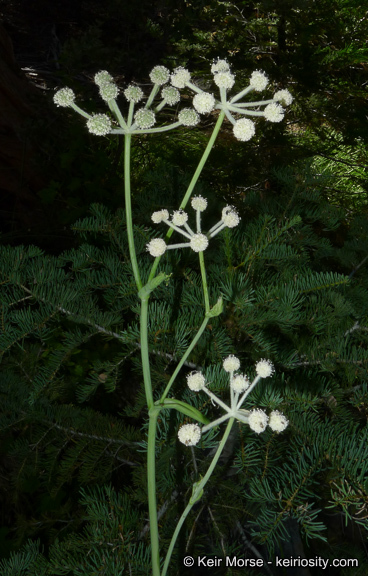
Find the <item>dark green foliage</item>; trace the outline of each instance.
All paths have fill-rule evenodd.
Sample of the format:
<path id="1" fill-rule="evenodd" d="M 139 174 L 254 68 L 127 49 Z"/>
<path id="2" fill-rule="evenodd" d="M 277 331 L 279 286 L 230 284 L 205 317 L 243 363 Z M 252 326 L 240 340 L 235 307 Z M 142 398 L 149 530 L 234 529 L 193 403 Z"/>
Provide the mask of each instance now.
<path id="1" fill-rule="evenodd" d="M 350 216 L 343 245 L 336 246 L 336 233 L 346 222 L 344 210 L 330 205 L 323 195 L 323 188 L 310 167 L 301 166 L 273 173 L 279 185 L 279 195 L 250 193 L 238 205 L 242 218 L 241 226 L 214 239 L 205 254 L 211 303 L 222 293 L 225 305 L 223 315 L 212 319 L 188 361 L 203 368 L 211 387 L 228 402 L 228 383 L 221 366 L 222 358 L 235 350 L 250 378 L 254 376 L 252 365 L 261 357 L 269 357 L 276 365 L 276 377 L 257 386 L 244 408 L 281 409 L 290 419 L 290 427 L 280 437 L 269 431 L 258 437 L 245 426 L 238 425 L 204 496 L 187 520 L 187 534 L 194 555 L 210 549 L 220 555 L 219 541 L 227 553 L 242 550 L 241 525 L 259 548 L 272 556 L 289 533 L 289 519 L 296 519 L 305 542 L 326 539 L 325 517 L 330 507 L 367 529 L 364 513 L 367 494 L 367 382 L 367 299 L 365 267 L 357 268 L 367 249 L 367 219 Z M 83 238 L 81 245 L 54 258 L 33 247 L 1 247 L 3 332 L 0 340 L 3 354 L 1 391 L 3 431 L 20 538 L 41 536 L 50 547 L 47 574 L 116 574 L 128 564 L 132 574 L 144 574 L 148 563 L 144 521 L 146 502 L 145 471 L 145 410 L 139 350 L 138 304 L 126 247 L 124 214 L 96 204 L 91 207 L 91 215 L 72 226 Z M 162 390 L 204 316 L 198 261 L 183 251 L 162 259 L 161 269 L 172 277 L 153 292 L 150 306 L 149 331 L 153 388 Z M 216 447 L 220 431 L 212 432 L 195 451 L 196 466 L 193 470 L 189 450 L 177 447 L 176 432 L 184 417 L 172 410 L 162 413 L 157 444 L 158 503 L 166 513 L 161 528 L 161 545 L 166 550 L 178 515 L 190 495 L 191 483 L 209 467 L 209 451 Z M 112 480 L 109 498 L 116 498 L 122 486 L 140 515 L 126 513 L 122 535 L 136 545 L 137 564 L 120 549 L 116 554 L 95 549 L 93 542 L 119 542 L 120 517 L 101 525 L 107 512 L 107 494 L 102 489 L 87 501 L 101 516 L 83 516 L 84 499 L 78 503 L 77 486 L 104 485 Z M 195 406 L 213 420 L 219 413 L 202 394 L 190 394 L 181 375 L 173 390 L 175 396 Z M 150 263 L 144 244 L 158 232 L 139 225 L 135 231 L 140 264 L 146 279 Z M 40 521 L 34 529 L 26 516 L 21 520 L 20 507 L 30 489 Z M 145 201 L 146 220 L 159 203 L 153 196 Z M 174 564 L 183 556 L 184 539 L 175 552 Z M 92 549 L 88 562 L 83 561 L 85 545 Z M 234 534 L 234 547 L 223 534 Z M 58 526 L 67 525 L 57 541 Z M 53 500 L 47 503 L 42 496 L 47 492 Z M 193 520 L 196 531 L 195 541 L 191 535 Z M 37 562 L 46 562 L 45 556 L 37 556 Z M 358 233 L 364 243 L 354 242 Z M 26 562 L 19 555 L 14 562 Z"/>
<path id="2" fill-rule="evenodd" d="M 223 294 L 224 314 L 212 319 L 173 388 L 173 395 L 196 407 L 212 420 L 221 415 L 204 394 L 193 395 L 186 386 L 185 373 L 201 366 L 213 390 L 228 402 L 228 380 L 220 364 L 225 355 L 236 352 L 248 377 L 254 377 L 254 362 L 265 356 L 277 367 L 275 376 L 256 387 L 244 407 L 284 411 L 291 424 L 281 436 L 268 431 L 258 436 L 241 424 L 235 426 L 216 472 L 186 522 L 173 557 L 173 574 L 181 573 L 184 554 L 231 555 L 274 557 L 283 554 L 293 528 L 302 536 L 307 556 L 359 557 L 361 570 L 367 560 L 361 542 L 366 538 L 368 490 L 367 474 L 368 356 L 367 264 L 368 240 L 366 175 L 367 141 L 364 83 L 367 21 L 360 2 L 229 2 L 137 4 L 109 0 L 96 22 L 89 21 L 79 39 L 65 44 L 59 83 L 73 86 L 87 111 L 100 111 L 95 88 L 89 84 L 93 72 L 108 67 L 123 88 L 132 78 L 143 82 L 153 64 L 189 65 L 199 83 L 207 84 L 209 64 L 214 56 L 228 57 L 237 74 L 237 87 L 244 85 L 254 69 L 265 69 L 275 89 L 288 86 L 296 99 L 285 123 L 275 126 L 258 122 L 256 138 L 245 145 L 235 141 L 226 123 L 195 192 L 210 198 L 204 229 L 212 227 L 225 203 L 234 203 L 242 217 L 240 228 L 216 236 L 205 254 L 211 305 Z M 67 127 L 62 137 L 71 142 L 58 150 L 59 170 L 40 195 L 52 223 L 73 224 L 72 249 L 53 250 L 54 256 L 33 246 L 1 246 L 1 334 L 0 425 L 2 454 L 0 495 L 5 525 L 11 527 L 1 550 L 17 553 L 0 563 L 1 575 L 90 576 L 94 574 L 150 574 L 146 479 L 146 410 L 139 345 L 139 305 L 129 258 L 122 201 L 121 142 L 88 136 L 81 120 L 59 110 Z M 164 235 L 164 227 L 150 227 L 150 213 L 162 207 L 176 210 L 214 121 L 210 115 L 198 130 L 135 140 L 133 148 L 133 205 L 137 253 L 145 281 L 152 261 L 144 247 L 151 238 Z M 153 292 L 150 306 L 149 337 L 152 381 L 156 400 L 203 319 L 203 298 L 197 257 L 188 251 L 171 251 L 161 260 L 160 269 L 172 277 Z M 177 443 L 177 429 L 187 418 L 171 409 L 161 413 L 157 443 L 158 499 L 162 551 L 166 551 L 173 531 L 191 493 L 192 485 L 207 469 L 224 427 L 210 432 L 193 452 Z M 123 35 L 109 46 L 105 37 L 117 32 L 114 11 L 124 16 Z M 132 59 L 126 45 L 144 40 L 144 59 L 138 49 Z M 78 81 L 81 60 L 91 62 L 93 70 Z M 345 544 L 347 529 L 362 533 Z M 331 516 L 345 528 L 331 531 Z M 343 569 L 341 575 L 365 573 Z M 227 574 L 241 574 L 241 570 L 229 569 Z"/>

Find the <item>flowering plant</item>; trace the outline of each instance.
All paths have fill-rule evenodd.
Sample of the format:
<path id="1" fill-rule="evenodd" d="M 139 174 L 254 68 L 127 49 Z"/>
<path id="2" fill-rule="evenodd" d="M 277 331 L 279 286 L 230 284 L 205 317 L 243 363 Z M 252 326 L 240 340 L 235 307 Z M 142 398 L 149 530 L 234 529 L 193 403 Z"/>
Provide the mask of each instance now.
<path id="1" fill-rule="evenodd" d="M 240 216 L 233 206 L 225 206 L 217 223 L 204 233 L 202 217 L 207 207 L 207 200 L 200 195 L 191 196 L 225 118 L 230 121 L 235 138 L 243 142 L 254 137 L 256 125 L 249 117 L 261 117 L 270 122 L 280 122 L 285 114 L 281 103 L 286 106 L 292 103 L 292 95 L 286 90 L 275 91 L 274 98 L 249 102 L 242 99 L 252 92 L 262 92 L 270 82 L 264 72 L 256 71 L 251 74 L 248 86 L 230 98 L 229 93 L 235 84 L 235 78 L 226 60 L 218 59 L 212 66 L 213 81 L 219 90 L 219 100 L 213 94 L 203 90 L 194 83 L 188 70 L 180 66 L 171 73 L 165 66 L 155 66 L 149 75 L 153 85 L 145 104 L 143 90 L 132 83 L 122 92 L 129 106 L 125 117 L 117 103 L 119 88 L 107 71 L 99 71 L 94 78 L 101 97 L 109 106 L 110 114 L 88 114 L 75 103 L 76 97 L 71 89 L 63 88 L 54 94 L 55 105 L 71 108 L 86 118 L 89 132 L 97 136 L 124 135 L 124 167 L 125 205 L 130 260 L 140 304 L 140 343 L 145 393 L 149 417 L 147 455 L 147 482 L 151 545 L 152 576 L 166 576 L 173 549 L 184 521 L 194 504 L 201 498 L 203 491 L 220 457 L 235 420 L 248 426 L 256 435 L 268 428 L 277 433 L 284 431 L 288 424 L 287 418 L 277 410 L 272 410 L 269 416 L 260 408 L 244 409 L 243 404 L 259 381 L 272 376 L 274 368 L 270 360 L 259 360 L 255 366 L 256 376 L 251 383 L 245 374 L 239 373 L 240 360 L 232 354 L 223 360 L 223 370 L 229 374 L 230 406 L 213 393 L 202 371 L 196 370 L 187 375 L 187 383 L 191 392 L 206 394 L 214 404 L 224 410 L 224 415 L 210 422 L 203 412 L 190 404 L 169 395 L 176 379 L 207 326 L 210 319 L 220 315 L 223 309 L 222 295 L 218 294 L 217 303 L 211 303 L 207 283 L 204 253 L 215 237 L 226 228 L 231 230 L 240 224 Z M 156 236 L 147 243 L 146 250 L 154 258 L 147 281 L 143 282 L 137 258 L 132 215 L 130 165 L 132 138 L 136 135 L 166 132 L 182 126 L 192 127 L 198 124 L 203 114 L 217 114 L 217 120 L 206 148 L 179 207 L 170 215 L 166 207 L 154 212 L 151 219 L 155 225 L 165 224 L 169 229 L 164 239 Z M 177 250 L 187 248 L 198 254 L 203 290 L 204 314 L 203 321 L 187 349 L 180 359 L 164 391 L 156 400 L 152 388 L 148 340 L 149 302 L 151 293 L 170 277 L 163 272 L 157 273 L 160 260 L 168 250 Z M 174 409 L 195 421 L 182 425 L 178 431 L 179 441 L 189 447 L 196 446 L 209 431 L 227 421 L 227 426 L 205 476 L 193 484 L 191 497 L 175 528 L 164 562 L 161 567 L 157 513 L 155 447 L 159 417 L 162 410 Z M 165 107 L 179 104 L 183 88 L 194 92 L 192 107 L 184 107 L 179 112 L 176 121 L 162 126 L 156 126 L 158 113 Z M 190 199 L 195 215 L 195 230 L 189 225 L 189 215 L 185 210 Z M 169 244 L 172 233 L 180 234 L 187 241 Z"/>

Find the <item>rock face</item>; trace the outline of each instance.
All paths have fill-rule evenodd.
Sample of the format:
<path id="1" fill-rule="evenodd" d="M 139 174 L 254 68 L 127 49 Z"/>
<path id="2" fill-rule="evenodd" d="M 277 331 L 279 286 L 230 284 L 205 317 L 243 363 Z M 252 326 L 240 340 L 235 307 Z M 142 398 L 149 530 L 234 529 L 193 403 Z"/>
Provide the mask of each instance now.
<path id="1" fill-rule="evenodd" d="M 24 227 L 32 224 L 32 212 L 37 206 L 37 199 L 36 192 L 43 187 L 42 168 L 32 164 L 32 160 L 35 150 L 35 144 L 31 144 L 27 137 L 26 124 L 27 120 L 37 115 L 30 103 L 33 94 L 36 100 L 40 95 L 36 87 L 29 83 L 17 64 L 15 59 L 11 40 L 4 27 L 0 23 L 0 195 L 1 207 L 0 214 L 3 221 L 16 219 Z"/>

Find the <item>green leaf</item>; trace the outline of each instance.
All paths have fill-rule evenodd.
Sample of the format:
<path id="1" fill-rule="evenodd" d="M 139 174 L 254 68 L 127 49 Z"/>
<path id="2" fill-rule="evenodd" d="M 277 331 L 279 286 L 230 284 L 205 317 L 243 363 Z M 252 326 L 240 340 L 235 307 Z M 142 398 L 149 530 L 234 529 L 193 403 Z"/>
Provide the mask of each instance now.
<path id="1" fill-rule="evenodd" d="M 222 313 L 223 309 L 223 301 L 221 296 L 220 296 L 216 304 L 206 313 L 206 317 L 209 318 L 218 316 Z"/>
<path id="2" fill-rule="evenodd" d="M 159 405 L 172 409 L 171 408 L 175 409 L 189 417 L 203 424 L 208 424 L 209 420 L 198 410 L 192 406 L 182 401 L 177 400 L 172 398 L 168 399 L 164 399 L 163 403 Z"/>
<path id="3" fill-rule="evenodd" d="M 202 498 L 203 494 L 203 487 L 198 493 L 198 487 L 200 484 L 202 480 L 202 476 L 200 480 L 200 481 L 194 483 L 192 489 L 192 494 L 190 500 L 190 504 L 194 504 Z"/>
<path id="4" fill-rule="evenodd" d="M 144 286 L 141 289 L 138 293 L 139 298 L 142 300 L 146 299 L 151 292 L 163 282 L 169 280 L 171 276 L 171 274 L 168 275 L 163 272 L 160 272 L 156 277 L 151 280 Z"/>

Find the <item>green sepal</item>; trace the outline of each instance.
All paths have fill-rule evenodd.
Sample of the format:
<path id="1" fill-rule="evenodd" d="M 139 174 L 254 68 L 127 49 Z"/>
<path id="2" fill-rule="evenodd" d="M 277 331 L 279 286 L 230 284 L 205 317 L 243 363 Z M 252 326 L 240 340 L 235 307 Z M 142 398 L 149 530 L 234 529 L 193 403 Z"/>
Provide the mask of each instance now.
<path id="1" fill-rule="evenodd" d="M 166 399 L 162 402 L 158 401 L 155 404 L 160 406 L 164 408 L 175 409 L 189 417 L 203 424 L 209 424 L 210 421 L 198 410 L 192 406 L 182 401 L 177 400 L 173 398 Z"/>
<path id="2" fill-rule="evenodd" d="M 208 318 L 215 317 L 221 314 L 223 310 L 223 301 L 221 296 L 220 296 L 216 304 L 206 313 L 206 317 Z"/>
<path id="3" fill-rule="evenodd" d="M 202 477 L 199 478 L 201 478 L 200 481 L 194 483 L 192 489 L 192 494 L 189 502 L 191 503 L 189 504 L 194 504 L 200 500 L 202 498 L 204 490 L 203 491 L 203 487 L 197 495 L 197 491 L 198 487 L 199 486 L 202 480 Z"/>
<path id="4" fill-rule="evenodd" d="M 163 282 L 169 280 L 172 274 L 168 275 L 163 272 L 160 272 L 156 277 L 152 279 L 145 285 L 139 290 L 138 295 L 141 300 L 143 300 L 147 298 L 151 292 Z"/>

